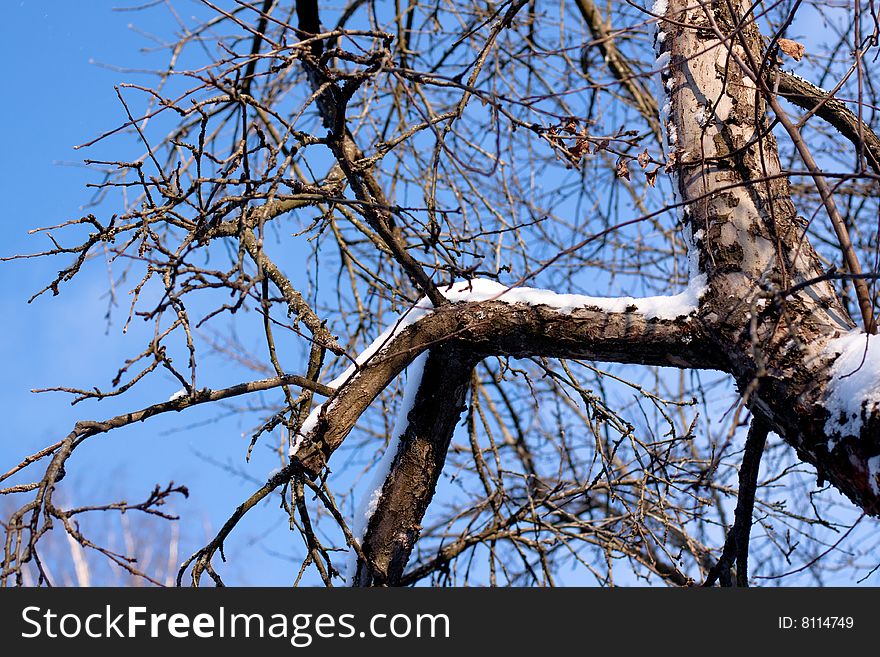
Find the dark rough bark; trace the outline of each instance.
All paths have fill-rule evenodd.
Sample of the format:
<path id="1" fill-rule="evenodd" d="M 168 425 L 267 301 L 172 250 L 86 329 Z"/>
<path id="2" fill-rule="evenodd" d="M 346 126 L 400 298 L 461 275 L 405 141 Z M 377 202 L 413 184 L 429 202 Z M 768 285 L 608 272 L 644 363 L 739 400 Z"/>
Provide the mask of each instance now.
<path id="1" fill-rule="evenodd" d="M 732 570 L 735 563 L 735 576 L 736 586 L 748 587 L 748 552 L 755 499 L 761 462 L 768 435 L 768 428 L 759 417 L 754 417 L 747 438 L 739 474 L 739 485 L 734 523 L 728 532 L 721 557 L 709 571 L 703 586 L 711 586 L 718 580 L 722 586 L 728 587 L 733 586 L 734 580 Z"/>
<path id="2" fill-rule="evenodd" d="M 451 345 L 430 351 L 423 373 L 423 384 L 419 387 L 405 433 L 401 438 L 399 448 L 376 509 L 372 515 L 362 545 L 368 563 L 359 562 L 353 583 L 358 586 L 393 586 L 398 584 L 421 529 L 421 522 L 432 498 L 445 461 L 447 450 L 458 420 L 465 407 L 465 400 L 472 369 L 477 359 L 471 351 Z"/>
<path id="3" fill-rule="evenodd" d="M 806 110 L 811 111 L 832 125 L 845 137 L 858 147 L 861 145 L 866 162 L 876 173 L 880 173 L 880 137 L 863 122 L 842 102 L 824 90 L 797 76 L 780 72 L 776 72 L 767 79 L 769 84 L 775 87 L 779 94 Z"/>

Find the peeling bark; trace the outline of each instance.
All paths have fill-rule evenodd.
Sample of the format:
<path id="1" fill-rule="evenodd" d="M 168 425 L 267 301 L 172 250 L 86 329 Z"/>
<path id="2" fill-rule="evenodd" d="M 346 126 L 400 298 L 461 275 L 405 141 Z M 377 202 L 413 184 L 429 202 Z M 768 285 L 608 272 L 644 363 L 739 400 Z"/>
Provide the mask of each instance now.
<path id="1" fill-rule="evenodd" d="M 706 331 L 729 358 L 729 367 L 751 411 L 763 419 L 827 479 L 870 514 L 880 514 L 880 501 L 869 480 L 868 458 L 880 453 L 876 416 L 867 419 L 860 436 L 842 436 L 830 452 L 824 426 L 829 414 L 825 407 L 832 355 L 825 351 L 830 340 L 855 327 L 831 285 L 825 280 L 788 296 L 786 289 L 824 274 L 817 255 L 806 238 L 790 197 L 788 180 L 781 173 L 775 139 L 768 131 L 764 102 L 752 76 L 741 65 L 748 60 L 747 46 L 760 62 L 761 37 L 755 24 L 739 25 L 748 3 L 716 2 L 709 8 L 689 6 L 685 0 L 672 0 L 662 29 L 667 33 L 662 49 L 671 56 L 667 80 L 671 103 L 669 123 L 677 130 L 678 189 L 686 206 L 685 223 L 694 232 L 700 270 L 708 275 L 710 291 L 704 298 L 700 314 Z M 730 7 L 738 7 L 742 13 L 732 17 Z M 741 38 L 719 39 L 739 31 Z"/>

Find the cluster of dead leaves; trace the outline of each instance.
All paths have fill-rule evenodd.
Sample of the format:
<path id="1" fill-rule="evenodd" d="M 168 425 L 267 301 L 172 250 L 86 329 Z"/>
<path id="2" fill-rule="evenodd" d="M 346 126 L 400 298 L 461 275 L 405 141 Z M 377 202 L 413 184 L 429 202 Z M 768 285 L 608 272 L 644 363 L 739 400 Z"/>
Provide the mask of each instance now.
<path id="1" fill-rule="evenodd" d="M 560 124 L 546 129 L 543 133 L 552 146 L 575 168 L 580 168 L 581 162 L 584 157 L 595 152 L 602 146 L 601 142 L 596 145 L 595 150 L 591 150 L 591 139 L 589 138 L 586 124 L 581 125 L 577 118 L 571 117 Z M 604 144 L 607 148 L 607 139 Z"/>
<path id="2" fill-rule="evenodd" d="M 540 129 L 532 127 L 545 137 L 554 148 L 566 161 L 571 166 L 580 170 L 584 157 L 608 149 L 611 141 L 607 138 L 598 139 L 588 135 L 587 122 L 581 122 L 573 116 L 556 125 Z M 618 158 L 615 168 L 615 174 L 619 177 L 630 181 L 630 162 L 637 161 L 643 171 L 647 182 L 651 187 L 655 186 L 657 177 L 662 166 L 656 163 L 646 149 L 636 157 L 622 155 Z M 635 131 L 627 131 L 620 136 L 635 136 Z M 647 169 L 653 162 L 655 166 L 651 170 Z"/>
<path id="3" fill-rule="evenodd" d="M 647 149 L 646 149 L 635 158 L 629 157 L 624 155 L 619 158 L 616 164 L 615 171 L 618 178 L 622 178 L 628 181 L 630 180 L 629 162 L 636 160 L 644 172 L 645 178 L 649 186 L 654 187 L 656 183 L 656 179 L 661 167 L 659 164 L 649 171 L 646 169 L 653 161 Z"/>
<path id="4" fill-rule="evenodd" d="M 550 127 L 542 132 L 556 150 L 573 166 L 579 169 L 584 156 L 606 149 L 609 143 L 607 139 L 595 141 L 589 138 L 586 125 L 581 125 L 578 120 L 572 117 L 558 125 Z M 643 170 L 647 184 L 654 188 L 661 165 L 658 165 L 648 172 L 647 168 L 653 160 L 646 149 L 635 158 L 623 155 L 618 158 L 615 168 L 615 175 L 620 178 L 630 181 L 630 163 L 635 159 Z M 803 44 L 786 38 L 780 38 L 777 42 L 780 50 L 788 56 L 798 61 L 805 55 L 805 48 Z M 672 153 L 669 162 L 664 166 L 667 172 L 674 166 L 676 153 Z"/>

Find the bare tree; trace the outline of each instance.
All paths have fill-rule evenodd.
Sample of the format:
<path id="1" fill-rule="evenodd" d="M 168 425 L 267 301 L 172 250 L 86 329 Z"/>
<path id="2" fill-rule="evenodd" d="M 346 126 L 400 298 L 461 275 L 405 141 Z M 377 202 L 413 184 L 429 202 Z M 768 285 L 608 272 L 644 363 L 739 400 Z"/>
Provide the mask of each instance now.
<path id="1" fill-rule="evenodd" d="M 44 255 L 73 258 L 41 292 L 55 293 L 99 255 L 136 280 L 129 317 L 153 324 L 153 335 L 107 388 L 62 388 L 77 402 L 138 393 L 140 382 L 168 372 L 182 389 L 170 399 L 102 420 L 79 422 L 68 434 L 0 476 L 23 480 L 0 491 L 22 500 L 7 520 L 2 582 L 50 581 L 40 545 L 52 528 L 139 575 L 130 556 L 107 549 L 81 531 L 74 518 L 83 513 L 136 510 L 154 514 L 181 487 L 159 487 L 141 505 L 64 508 L 56 496 L 72 453 L 91 438 L 163 414 L 272 391 L 274 402 L 255 409 L 251 446 L 272 440 L 282 465 L 235 510 L 213 539 L 182 563 L 176 582 L 222 581 L 216 558 L 242 518 L 276 495 L 304 548 L 296 584 L 305 578 L 355 586 L 464 583 L 552 585 L 587 576 L 604 585 L 635 576 L 677 585 L 730 585 L 806 571 L 818 581 L 838 570 L 862 578 L 876 565 L 868 549 L 841 547 L 864 517 L 880 514 L 880 360 L 874 320 L 880 143 L 874 131 L 875 85 L 866 61 L 877 47 L 878 23 L 871 2 L 658 0 L 651 8 L 628 2 L 375 3 L 354 0 L 330 11 L 313 0 L 209 3 L 214 15 L 200 25 L 182 25 L 154 85 L 121 85 L 117 92 L 127 119 L 117 130 L 133 133 L 144 153 L 132 161 L 93 161 L 105 176 L 98 187 L 118 208 L 108 219 L 94 213 L 66 223 L 73 246 L 53 237 Z M 211 350 L 261 375 L 233 386 L 214 387 L 198 367 Z M 791 37 L 805 23 L 819 20 L 838 41 L 815 53 Z M 262 334 L 263 354 L 253 355 L 232 336 L 250 324 Z M 801 59 L 809 81 L 783 69 Z M 841 506 L 826 481 L 853 503 Z"/>

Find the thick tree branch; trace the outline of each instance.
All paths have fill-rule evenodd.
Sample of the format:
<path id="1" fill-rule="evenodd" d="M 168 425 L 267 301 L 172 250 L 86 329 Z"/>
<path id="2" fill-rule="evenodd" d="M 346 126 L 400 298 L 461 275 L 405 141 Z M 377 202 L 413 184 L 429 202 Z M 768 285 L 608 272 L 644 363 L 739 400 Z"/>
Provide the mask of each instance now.
<path id="1" fill-rule="evenodd" d="M 406 419 L 406 428 L 397 445 L 390 445 L 388 449 L 398 449 L 368 525 L 362 545 L 366 561 L 359 560 L 351 583 L 356 586 L 395 586 L 399 584 L 413 548 L 420 534 L 423 517 L 433 497 L 437 482 L 446 460 L 446 453 L 456 425 L 464 408 L 466 393 L 476 359 L 473 354 L 454 346 L 432 349 L 428 356 L 412 408 Z"/>
<path id="2" fill-rule="evenodd" d="M 370 29 L 322 32 L 316 0 L 295 2 L 299 29 L 285 23 L 273 0 L 261 0 L 216 19 L 248 33 L 210 75 L 194 75 L 206 85 L 185 97 L 193 107 L 151 89 L 152 101 L 180 114 L 183 123 L 167 141 L 168 162 L 138 128 L 148 154 L 136 163 L 109 162 L 135 177 L 105 187 L 141 188 L 139 200 L 106 227 L 90 216 L 68 224 L 97 228 L 79 247 L 47 250 L 79 257 L 49 288 L 74 275 L 96 244 L 148 268 L 134 296 L 158 273 L 166 296 L 142 316 L 156 322 L 156 336 L 141 358 L 156 357 L 133 381 L 162 365 L 184 382 L 162 350 L 176 328 L 191 354 L 192 383 L 171 400 L 100 422 L 81 422 L 63 439 L 0 475 L 0 483 L 44 458 L 44 475 L 0 491 L 31 496 L 10 518 L 1 581 L 35 568 L 45 577 L 35 543 L 58 522 L 83 546 L 92 546 L 69 520 L 75 512 L 56 507 L 52 497 L 71 454 L 88 437 L 197 404 L 283 387 L 287 410 L 272 413 L 257 435 L 284 423 L 296 435 L 289 462 L 244 501 L 210 543 L 187 561 L 195 584 L 205 572 L 222 584 L 211 563 L 243 516 L 279 488 L 291 527 L 301 532 L 307 550 L 302 570 L 314 564 L 327 586 L 337 574 L 312 505 L 319 499 L 360 559 L 353 575 L 355 585 L 399 585 L 414 581 L 484 541 L 494 585 L 497 554 L 522 560 L 504 576 L 550 583 L 562 551 L 581 561 L 584 548 L 621 556 L 679 586 L 694 582 L 680 557 L 689 556 L 707 582 L 731 583 L 734 560 L 740 584 L 747 584 L 748 542 L 761 454 L 769 430 L 777 432 L 808 462 L 868 513 L 880 514 L 880 393 L 844 395 L 840 390 L 880 369 L 879 345 L 857 331 L 832 283 L 834 278 L 858 280 L 860 305 L 869 330 L 873 321 L 861 274 L 827 181 L 799 132 L 804 122 L 787 117 L 776 96 L 786 97 L 836 126 L 880 173 L 880 139 L 839 101 L 789 74 L 763 70 L 765 47 L 747 0 L 664 0 L 668 14 L 659 20 L 664 100 L 655 99 L 626 53 L 638 46 L 612 29 L 593 0 L 575 0 L 618 91 L 659 139 L 666 128 L 675 201 L 662 211 L 638 199 L 640 218 L 601 216 L 607 227 L 572 246 L 559 242 L 558 226 L 586 225 L 552 216 L 522 222 L 569 186 L 544 175 L 547 191 L 523 184 L 552 159 L 529 150 L 530 131 L 505 130 L 506 120 L 541 134 L 541 121 L 568 106 L 564 92 L 571 71 L 545 76 L 544 62 L 570 62 L 566 49 L 541 48 L 540 11 L 513 22 L 526 0 L 460 14 L 461 28 L 414 2 L 393 12 L 402 36 L 439 19 L 443 34 L 401 40 L 402 67 L 388 70 L 393 40 L 377 7 L 356 2 L 343 9 L 343 23 L 363 7 Z M 561 363 L 564 374 L 536 361 L 546 379 L 527 378 L 532 396 L 518 395 L 508 377 L 497 376 L 498 395 L 483 403 L 472 368 L 487 357 L 575 359 L 722 371 L 732 375 L 754 419 L 744 454 L 735 519 L 719 563 L 692 537 L 715 519 L 690 509 L 690 486 L 710 489 L 705 508 L 731 491 L 716 472 L 720 457 L 705 467 L 686 414 L 667 418 L 666 406 L 679 404 L 632 385 L 654 403 L 670 430 L 659 439 L 646 413 L 649 439 Z M 509 271 L 511 278 L 536 275 L 557 264 L 574 271 L 594 258 L 581 247 L 675 207 L 691 257 L 691 284 L 681 297 L 605 300 L 518 287 L 488 296 L 479 278 L 440 290 L 407 245 L 417 224 L 432 227 L 440 187 L 444 201 L 459 200 L 461 222 L 450 212 L 447 230 L 422 241 L 432 260 L 448 262 L 449 271 Z M 310 289 L 327 291 L 327 260 L 338 245 L 341 268 L 352 284 L 335 314 L 355 338 L 374 329 L 394 281 L 381 280 L 389 258 L 426 297 L 355 360 L 355 366 L 331 383 L 318 383 L 325 348 L 344 352 L 323 320 L 262 248 L 264 224 L 292 210 L 315 205 L 329 218 L 336 244 L 321 237 L 327 222 L 316 222 L 298 235 L 308 236 L 323 273 L 310 272 Z M 197 290 L 231 290 L 242 308 L 261 285 L 259 312 L 275 377 L 222 390 L 196 389 L 195 352 L 183 298 Z M 370 406 L 408 365 L 411 382 L 382 467 L 366 529 L 360 513 L 351 531 L 325 484 L 330 459 Z M 767 110 L 773 110 L 816 181 L 852 273 L 827 272 L 807 239 L 780 162 Z M 479 488 L 473 508 L 457 509 L 428 530 L 422 529 L 470 383 L 475 391 L 468 423 L 470 445 L 454 457 Z M 285 313 L 309 329 L 302 345 L 310 354 L 306 376 L 287 375 L 270 324 Z M 595 261 L 617 275 L 619 253 L 636 254 L 641 276 L 661 273 L 652 256 L 666 257 L 669 234 L 664 230 L 630 247 L 609 241 Z M 309 79 L 300 96 L 320 114 L 319 136 L 295 130 L 304 113 L 287 120 L 297 60 Z M 547 444 L 532 441 L 526 419 L 547 391 L 560 401 L 556 427 L 536 426 Z M 216 237 L 236 240 L 227 268 L 211 269 L 190 260 Z M 422 532 L 443 541 L 434 559 L 403 573 Z M 323 186 L 288 179 L 290 169 L 326 167 L 327 147 L 335 163 Z M 407 198 L 422 188 L 425 207 L 399 208 L 384 194 L 376 165 L 382 160 L 388 188 Z M 484 66 L 494 77 L 481 107 L 464 115 Z M 535 269 L 530 239 L 555 252 Z M 575 196 L 603 200 L 607 192 L 586 187 Z M 310 414 L 311 391 L 329 397 Z M 337 226 L 333 214 L 340 208 L 354 227 Z M 508 32 L 524 49 L 512 51 L 500 36 Z M 255 28 L 236 14 L 256 11 Z M 525 270 L 507 260 L 523 254 Z M 166 310 L 175 323 L 162 334 Z M 295 401 L 287 386 L 305 389 Z M 467 525 L 460 537 L 444 535 Z M 288 49 L 292 33 L 302 40 Z"/>
<path id="3" fill-rule="evenodd" d="M 782 97 L 828 122 L 855 146 L 863 145 L 867 162 L 876 173 L 880 174 L 880 139 L 871 127 L 863 121 L 842 102 L 825 90 L 790 72 L 776 68 L 767 70 L 767 85 Z M 632 68 L 627 58 L 621 55 L 614 42 L 613 30 L 593 0 L 576 0 L 576 5 L 610 71 L 621 84 L 640 115 L 645 119 L 660 143 L 660 126 L 658 120 L 658 105 L 654 96 L 642 82 L 638 74 Z"/>
<path id="4" fill-rule="evenodd" d="M 684 0 L 670 0 L 661 55 L 669 53 L 663 86 L 671 91 L 667 126 L 672 128 L 677 190 L 685 206 L 684 222 L 691 235 L 699 273 L 708 277 L 709 288 L 697 314 L 672 320 L 649 320 L 636 309 L 616 312 L 585 306 L 564 313 L 553 307 L 495 300 L 451 304 L 428 293 L 435 310 L 393 334 L 379 350 L 356 369 L 304 427 L 290 467 L 318 476 L 369 405 L 417 355 L 429 350 L 428 364 L 399 445 L 375 512 L 371 514 L 354 583 L 358 585 L 399 584 L 441 471 L 473 364 L 487 356 L 587 358 L 592 360 L 720 369 L 732 373 L 755 416 L 742 473 L 740 498 L 729 545 L 708 579 L 727 578 L 733 558 L 738 559 L 741 582 L 747 577 L 747 524 L 751 519 L 760 450 L 770 428 L 780 433 L 809 461 L 868 512 L 880 512 L 876 483 L 867 462 L 880 452 L 878 443 L 840 435 L 833 450 L 824 436 L 826 389 L 835 355 L 826 353 L 832 339 L 854 327 L 811 246 L 805 240 L 779 163 L 775 140 L 767 128 L 764 99 L 746 62 L 758 60 L 762 40 L 754 24 L 743 25 L 725 2 L 694 9 Z M 329 92 L 319 104 L 327 126 L 337 134 L 335 155 L 358 197 L 376 203 L 370 184 L 353 165 L 361 157 L 340 119 L 345 104 Z M 603 43 L 613 46 L 594 7 L 579 1 L 579 9 Z M 316 63 L 306 63 L 315 88 L 329 83 Z M 391 225 L 374 217 L 369 223 L 394 251 L 381 228 Z M 618 79 L 632 81 L 636 78 L 617 67 Z M 301 27 L 317 32 L 317 25 L 301 21 Z M 726 37 L 739 30 L 739 43 Z M 865 427 L 880 424 L 870 417 Z"/>
<path id="5" fill-rule="evenodd" d="M 669 122 L 677 134 L 678 191 L 687 206 L 685 220 L 693 234 L 700 268 L 708 277 L 710 292 L 704 297 L 700 315 L 711 324 L 705 329 L 730 359 L 730 368 L 751 411 L 794 447 L 801 458 L 815 465 L 821 478 L 827 479 L 869 513 L 880 514 L 880 498 L 873 458 L 880 454 L 880 418 L 875 410 L 863 407 L 858 429 L 825 432 L 830 411 L 837 403 L 829 386 L 837 353 L 831 341 L 855 328 L 834 289 L 827 281 L 818 256 L 805 238 L 789 193 L 788 181 L 781 175 L 775 139 L 767 132 L 766 108 L 748 61 L 760 61 L 762 42 L 755 23 L 741 24 L 741 16 L 747 15 L 748 3 L 718 3 L 696 8 L 684 0 L 670 0 L 662 51 L 670 56 L 665 88 L 671 89 Z M 818 283 L 783 299 L 782 291 L 814 278 Z M 712 189 L 729 188 L 732 183 L 742 186 L 707 198 Z M 720 38 L 738 32 L 737 40 Z M 732 16 L 730 7 L 738 7 L 741 13 Z"/>
<path id="6" fill-rule="evenodd" d="M 876 173 L 880 174 L 880 139 L 871 127 L 863 121 L 842 102 L 826 91 L 802 78 L 784 71 L 769 72 L 767 83 L 770 88 L 775 90 L 785 99 L 818 116 L 833 126 L 856 147 L 863 145 L 867 163 Z"/>
<path id="7" fill-rule="evenodd" d="M 831 222 L 849 272 L 855 276 L 852 280 L 866 333 L 876 333 L 871 294 L 865 279 L 861 277 L 862 270 L 845 222 L 834 199 L 831 188 L 823 175 L 799 129 L 793 123 L 774 95 L 769 94 L 769 103 L 780 123 L 789 135 L 818 190 Z"/>
<path id="8" fill-rule="evenodd" d="M 452 342 L 481 357 L 489 356 L 579 358 L 592 360 L 727 370 L 726 359 L 706 337 L 701 322 L 683 317 L 678 320 L 647 319 L 638 312 L 612 312 L 580 307 L 568 313 L 547 306 L 485 301 L 477 303 L 447 304 L 402 330 L 340 387 L 336 394 L 317 410 L 317 421 L 302 439 L 295 455 L 305 469 L 317 475 L 354 426 L 366 408 L 416 356 L 428 349 Z"/>

